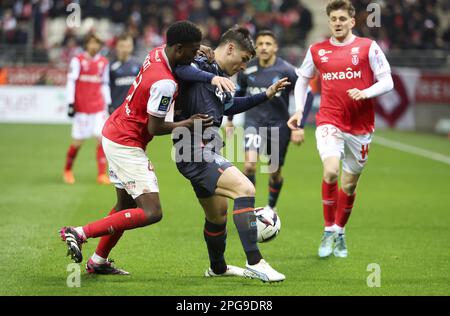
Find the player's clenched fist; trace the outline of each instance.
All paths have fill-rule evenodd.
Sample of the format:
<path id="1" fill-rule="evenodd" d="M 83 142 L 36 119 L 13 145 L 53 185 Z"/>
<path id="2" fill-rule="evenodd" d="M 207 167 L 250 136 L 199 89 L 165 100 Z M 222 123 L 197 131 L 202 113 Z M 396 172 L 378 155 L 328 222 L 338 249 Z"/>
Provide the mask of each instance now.
<path id="1" fill-rule="evenodd" d="M 71 103 L 68 105 L 68 109 L 67 113 L 68 117 L 73 118 L 75 116 L 76 110 L 75 112 L 75 107 L 73 103 Z"/>
<path id="2" fill-rule="evenodd" d="M 268 98 L 272 98 L 278 92 L 283 90 L 288 86 L 291 84 L 288 80 L 288 79 L 289 78 L 285 77 L 272 84 L 266 91 L 266 94 Z"/>
<path id="3" fill-rule="evenodd" d="M 293 115 L 291 117 L 287 123 L 288 127 L 293 130 L 298 130 L 303 116 L 303 112 L 299 111 L 298 111 Z"/>
<path id="4" fill-rule="evenodd" d="M 291 142 L 295 144 L 296 145 L 302 145 L 304 142 L 305 138 L 305 134 L 304 129 L 300 128 L 296 130 L 294 130 L 292 131 L 291 136 Z"/>
<path id="5" fill-rule="evenodd" d="M 367 99 L 367 97 L 366 93 L 362 90 L 361 90 L 354 88 L 355 89 L 351 89 L 347 90 L 349 97 L 356 101 Z"/>

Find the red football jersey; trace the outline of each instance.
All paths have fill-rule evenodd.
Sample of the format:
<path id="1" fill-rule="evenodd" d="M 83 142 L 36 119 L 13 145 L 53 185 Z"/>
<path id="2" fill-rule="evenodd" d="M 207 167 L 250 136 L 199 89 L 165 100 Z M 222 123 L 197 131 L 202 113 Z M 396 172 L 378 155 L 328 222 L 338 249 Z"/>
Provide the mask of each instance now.
<path id="1" fill-rule="evenodd" d="M 109 118 L 105 124 L 103 130 L 103 136 L 114 142 L 125 146 L 145 148 L 152 138 L 148 131 L 148 115 L 164 118 L 169 110 L 177 93 L 178 85 L 169 63 L 163 47 L 158 47 L 151 51 L 147 57 L 141 69 L 129 91 L 127 96 L 123 103 Z"/>
<path id="2" fill-rule="evenodd" d="M 68 74 L 68 85 L 69 103 L 74 103 L 76 112 L 83 113 L 95 113 L 107 110 L 106 109 L 106 102 L 108 102 L 108 98 L 102 90 L 102 85 L 109 85 L 109 79 L 108 60 L 99 54 L 94 57 L 90 57 L 87 53 L 82 53 L 73 58 L 70 65 L 70 70 Z M 70 80 L 75 81 L 74 92 L 73 88 L 69 83 Z"/>
<path id="3" fill-rule="evenodd" d="M 362 90 L 369 88 L 376 82 L 375 77 L 390 71 L 390 67 L 383 52 L 375 42 L 369 39 L 353 36 L 347 43 L 337 44 L 331 39 L 312 45 L 306 55 L 302 65 L 297 72 L 307 78 L 312 78 L 317 70 L 320 74 L 322 92 L 321 97 L 320 109 L 316 116 L 316 125 L 333 124 L 342 131 L 357 135 L 374 132 L 374 104 L 372 99 L 355 101 L 349 97 L 347 90 L 355 88 Z"/>

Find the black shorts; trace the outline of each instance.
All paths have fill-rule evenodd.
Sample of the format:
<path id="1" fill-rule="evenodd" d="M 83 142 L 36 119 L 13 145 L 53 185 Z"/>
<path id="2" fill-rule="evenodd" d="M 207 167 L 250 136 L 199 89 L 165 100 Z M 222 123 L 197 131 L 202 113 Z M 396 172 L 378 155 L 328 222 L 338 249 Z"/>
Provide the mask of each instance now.
<path id="1" fill-rule="evenodd" d="M 217 187 L 217 182 L 221 175 L 225 170 L 234 165 L 219 154 L 212 153 L 209 157 L 208 161 L 194 162 L 177 162 L 177 167 L 180 173 L 191 182 L 191 184 L 196 194 L 197 198 L 207 198 L 214 195 Z"/>
<path id="2" fill-rule="evenodd" d="M 253 126 L 249 124 L 245 128 L 244 143 L 245 151 L 255 151 L 259 154 L 265 155 L 269 157 L 271 162 L 274 161 L 272 155 L 277 155 L 279 167 L 284 165 L 286 155 L 291 135 L 291 129 L 285 124 L 287 126 L 277 127 L 276 126 L 270 127 L 265 127 L 265 130 L 258 126 Z"/>

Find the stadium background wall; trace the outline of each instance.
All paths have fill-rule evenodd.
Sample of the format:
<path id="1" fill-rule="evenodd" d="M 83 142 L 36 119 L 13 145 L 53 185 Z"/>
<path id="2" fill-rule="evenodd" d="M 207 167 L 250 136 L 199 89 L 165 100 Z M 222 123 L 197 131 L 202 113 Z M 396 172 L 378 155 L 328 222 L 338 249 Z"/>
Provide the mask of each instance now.
<path id="1" fill-rule="evenodd" d="M 393 68 L 393 74 L 395 90 L 377 99 L 376 114 L 376 128 L 393 128 L 403 130 L 418 130 L 430 132 L 437 132 L 450 133 L 450 127 L 442 127 L 442 122 L 450 120 L 450 74 L 411 68 Z M 19 123 L 44 123 L 67 124 L 71 121 L 66 117 L 65 85 L 65 76 L 60 69 L 55 69 L 46 73 L 56 81 L 48 82 L 42 79 L 42 69 L 38 67 L 29 67 L 5 69 L 6 74 L 5 85 L 0 86 L 0 122 Z M 242 115 L 235 119 L 236 126 L 242 124 Z M 316 112 L 319 104 L 319 95 L 314 102 Z M 314 124 L 314 115 L 307 122 Z"/>

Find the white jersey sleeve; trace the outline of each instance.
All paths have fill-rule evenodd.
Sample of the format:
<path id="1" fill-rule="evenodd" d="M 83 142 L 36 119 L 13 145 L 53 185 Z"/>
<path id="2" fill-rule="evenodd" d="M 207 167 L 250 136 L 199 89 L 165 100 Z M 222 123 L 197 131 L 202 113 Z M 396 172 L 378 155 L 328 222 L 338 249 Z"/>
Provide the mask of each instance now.
<path id="1" fill-rule="evenodd" d="M 177 85 L 175 81 L 168 79 L 164 79 L 156 82 L 151 86 L 150 91 L 150 96 L 147 105 L 147 113 L 155 117 L 164 118 L 170 110 L 170 106 L 174 100 L 174 95 L 177 89 Z"/>
<path id="2" fill-rule="evenodd" d="M 300 75 L 297 80 L 295 85 L 294 92 L 294 96 L 296 108 L 297 113 L 299 111 L 303 113 L 304 108 L 306 100 L 308 90 L 310 90 L 309 87 L 309 79 L 301 75 Z"/>
<path id="3" fill-rule="evenodd" d="M 67 103 L 72 105 L 75 101 L 75 89 L 76 81 L 78 80 L 80 72 L 80 68 L 81 68 L 79 59 L 75 57 L 73 58 L 72 58 L 67 76 L 66 93 L 67 99 Z"/>
<path id="4" fill-rule="evenodd" d="M 391 71 L 390 66 L 387 60 L 385 55 L 377 43 L 373 41 L 369 50 L 369 60 L 371 68 L 377 81 L 374 85 L 364 90 L 368 98 L 372 98 L 377 97 L 388 92 L 393 89 L 394 85 L 393 80 L 391 75 Z"/>
<path id="5" fill-rule="evenodd" d="M 385 55 L 379 46 L 375 41 L 373 41 L 370 47 L 369 52 L 369 60 L 370 66 L 377 80 L 379 76 L 389 73 L 391 73 L 391 69 Z"/>
<path id="6" fill-rule="evenodd" d="M 108 105 L 112 103 L 110 85 L 110 64 L 109 64 L 105 67 L 104 72 L 102 78 L 102 93 L 105 101 L 105 105 Z"/>
<path id="7" fill-rule="evenodd" d="M 314 77 L 316 73 L 316 69 L 312 56 L 311 51 L 311 47 L 310 47 L 307 52 L 303 61 L 302 65 L 298 68 L 296 69 L 296 73 L 299 77 L 302 76 L 310 79 Z"/>

